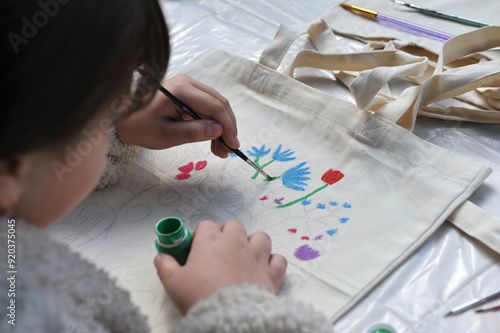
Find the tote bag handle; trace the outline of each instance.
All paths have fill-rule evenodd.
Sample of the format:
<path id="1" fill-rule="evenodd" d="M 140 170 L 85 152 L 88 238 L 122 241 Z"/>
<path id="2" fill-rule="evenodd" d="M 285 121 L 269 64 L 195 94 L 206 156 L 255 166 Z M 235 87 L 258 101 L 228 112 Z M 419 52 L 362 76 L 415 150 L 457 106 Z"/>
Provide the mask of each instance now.
<path id="1" fill-rule="evenodd" d="M 307 34 L 317 50 L 303 50 L 298 53 L 293 61 L 285 70 L 285 74 L 292 77 L 296 68 L 307 67 L 338 71 L 335 76 L 344 82 L 349 88 L 354 97 L 359 108 L 370 111 L 411 131 L 413 128 L 418 114 L 452 120 L 463 120 L 479 122 L 500 123 L 500 117 L 500 91 L 497 86 L 500 81 L 500 61 L 484 61 L 471 65 L 459 67 L 443 71 L 444 65 L 461 58 L 500 45 L 500 27 L 487 27 L 454 37 L 445 43 L 436 65 L 430 64 L 426 57 L 416 56 L 400 50 L 390 41 L 383 50 L 374 50 L 349 53 L 342 53 L 331 28 L 322 20 L 313 24 L 304 32 L 304 26 L 295 26 L 281 25 L 274 39 L 262 54 L 260 63 L 276 70 L 295 41 L 300 35 Z M 387 82 L 397 77 L 405 77 L 421 85 L 408 88 L 396 98 L 387 93 Z M 431 104 L 456 96 L 474 105 L 469 106 L 459 106 L 441 107 Z M 346 76 L 346 71 L 360 73 L 354 77 Z M 489 88 L 480 88 L 488 84 Z"/>
<path id="2" fill-rule="evenodd" d="M 471 237 L 479 241 L 498 254 L 500 254 L 500 221 L 492 216 L 470 201 L 465 201 L 448 217 L 448 221 L 452 223 L 456 227 Z"/>

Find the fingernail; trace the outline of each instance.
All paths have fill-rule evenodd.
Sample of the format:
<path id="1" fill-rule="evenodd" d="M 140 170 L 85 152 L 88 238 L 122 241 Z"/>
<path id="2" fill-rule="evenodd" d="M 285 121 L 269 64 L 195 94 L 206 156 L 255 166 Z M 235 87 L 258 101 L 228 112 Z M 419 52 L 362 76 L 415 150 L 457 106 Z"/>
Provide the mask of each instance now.
<path id="1" fill-rule="evenodd" d="M 223 130 L 221 125 L 218 123 L 213 123 L 208 126 L 208 136 L 211 137 L 218 137 L 221 135 L 222 135 Z"/>
<path id="2" fill-rule="evenodd" d="M 157 254 L 154 259 L 154 264 L 156 268 L 163 257 L 165 255 L 161 253 L 160 253 L 161 254 Z"/>

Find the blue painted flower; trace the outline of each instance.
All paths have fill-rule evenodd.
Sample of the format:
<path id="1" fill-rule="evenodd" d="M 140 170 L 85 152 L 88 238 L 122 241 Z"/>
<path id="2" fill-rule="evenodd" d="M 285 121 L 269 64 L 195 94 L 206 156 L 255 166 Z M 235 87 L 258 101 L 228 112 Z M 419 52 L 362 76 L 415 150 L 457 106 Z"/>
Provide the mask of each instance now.
<path id="1" fill-rule="evenodd" d="M 284 172 L 281 178 L 283 185 L 294 190 L 305 191 L 304 186 L 308 186 L 304 181 L 308 180 L 311 178 L 304 176 L 310 174 L 309 167 L 302 168 L 306 162 L 303 162 L 298 165 Z"/>
<path id="2" fill-rule="evenodd" d="M 341 224 L 342 222 L 342 224 L 347 222 L 349 219 L 350 218 L 340 218 L 339 220 Z"/>
<path id="3" fill-rule="evenodd" d="M 351 208 L 351 204 L 350 204 L 346 202 L 343 204 L 344 209 L 345 208 Z"/>
<path id="4" fill-rule="evenodd" d="M 255 157 L 261 157 L 265 156 L 269 153 L 271 149 L 265 150 L 265 145 L 264 145 L 259 149 L 255 147 L 252 147 L 252 150 L 254 151 L 247 150 L 248 154 Z"/>
<path id="5" fill-rule="evenodd" d="M 333 202 L 333 201 L 329 203 L 331 206 L 336 206 L 339 204 L 337 202 Z"/>
<path id="6" fill-rule="evenodd" d="M 319 203 L 317 205 L 318 210 L 319 209 L 325 209 L 326 207 L 326 205 Z"/>
<path id="7" fill-rule="evenodd" d="M 237 155 L 238 154 L 232 153 L 227 154 L 231 157 L 236 157 Z"/>
<path id="8" fill-rule="evenodd" d="M 306 206 L 307 205 L 311 204 L 311 200 L 304 199 L 302 202 L 302 205 Z"/>
<path id="9" fill-rule="evenodd" d="M 292 151 L 289 150 L 291 149 L 284 150 L 286 151 L 281 152 L 281 144 L 280 144 L 273 154 L 272 158 L 277 161 L 285 162 L 286 161 L 294 160 L 296 158 L 290 156 L 294 154 L 294 152 Z"/>
<path id="10" fill-rule="evenodd" d="M 330 229 L 332 230 L 328 230 L 326 231 L 328 235 L 332 236 L 338 232 L 338 229 Z"/>

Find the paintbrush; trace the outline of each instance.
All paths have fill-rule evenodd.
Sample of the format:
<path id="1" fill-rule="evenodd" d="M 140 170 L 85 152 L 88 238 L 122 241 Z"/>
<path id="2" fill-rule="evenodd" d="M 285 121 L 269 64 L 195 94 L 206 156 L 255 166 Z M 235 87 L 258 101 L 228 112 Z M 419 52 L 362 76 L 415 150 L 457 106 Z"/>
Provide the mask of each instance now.
<path id="1" fill-rule="evenodd" d="M 492 300 L 500 298 L 500 290 L 483 297 L 479 297 L 472 300 L 452 309 L 451 311 L 446 314 L 446 316 L 448 316 L 460 313 L 464 311 L 477 306 L 483 304 Z"/>
<path id="2" fill-rule="evenodd" d="M 152 77 L 156 84 L 158 89 L 174 103 L 187 114 L 194 119 L 203 119 L 199 116 L 181 101 L 161 85 L 157 80 Z M 269 181 L 276 179 L 270 176 L 265 172 L 256 164 L 241 151 L 238 149 L 234 149 L 228 146 L 223 139 L 221 135 L 220 137 L 216 138 L 225 145 L 225 146 L 251 166 L 261 174 Z M 138 71 L 142 74 L 142 71 Z"/>
<path id="3" fill-rule="evenodd" d="M 427 8 L 422 7 L 417 5 L 397 0 L 390 0 L 394 3 L 408 7 L 422 13 L 440 18 L 449 20 L 469 25 L 478 27 L 491 26 L 491 24 L 467 18 L 460 16 L 447 13 Z"/>
<path id="4" fill-rule="evenodd" d="M 409 32 L 419 36 L 423 36 L 441 41 L 443 42 L 453 37 L 454 36 L 431 28 L 430 28 L 383 14 L 379 12 L 361 7 L 344 3 L 341 3 L 340 6 L 353 12 L 361 15 L 368 18 L 393 27 L 397 27 L 399 30 Z"/>

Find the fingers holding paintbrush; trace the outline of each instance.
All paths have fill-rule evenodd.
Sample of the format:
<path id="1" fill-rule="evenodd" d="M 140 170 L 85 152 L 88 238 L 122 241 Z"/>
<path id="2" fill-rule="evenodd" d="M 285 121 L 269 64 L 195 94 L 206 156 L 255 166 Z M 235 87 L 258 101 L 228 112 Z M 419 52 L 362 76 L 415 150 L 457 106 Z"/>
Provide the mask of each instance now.
<path id="1" fill-rule="evenodd" d="M 196 109 L 196 114 L 188 116 L 183 108 L 184 104 L 178 104 L 163 93 L 157 93 L 149 104 L 116 124 L 118 137 L 124 142 L 141 146 L 152 149 L 163 149 L 192 142 L 212 140 L 211 149 L 214 154 L 225 159 L 231 151 L 217 138 L 222 137 L 230 148 L 238 148 L 240 144 L 237 138 L 237 129 L 235 116 L 227 100 L 214 89 L 197 81 L 186 75 L 178 75 L 164 82 L 163 86 L 188 104 L 189 108 Z M 186 119 L 198 119 L 195 121 L 190 121 Z"/>
<path id="2" fill-rule="evenodd" d="M 154 96 L 152 104 L 149 108 L 149 113 L 143 111 L 129 117 L 117 125 L 117 134 L 122 141 L 127 143 L 142 144 L 129 141 L 119 133 L 133 133 L 133 139 L 141 138 L 141 136 L 127 128 L 127 126 L 135 127 L 141 130 L 147 139 L 151 134 L 147 132 L 148 126 L 140 126 L 141 120 L 149 121 L 151 129 L 158 128 L 162 123 L 160 119 L 165 121 L 170 125 L 169 119 L 182 125 L 165 132 L 165 137 L 169 139 L 169 145 L 165 147 L 165 141 L 161 142 L 160 147 L 141 145 L 150 148 L 166 148 L 190 142 L 202 141 L 203 135 L 197 136 L 203 132 L 202 127 L 208 126 L 206 133 L 212 141 L 212 152 L 216 155 L 223 158 L 227 157 L 230 152 L 234 153 L 268 180 L 275 180 L 277 177 L 271 177 L 239 149 L 240 144 L 237 137 L 236 120 L 228 101 L 212 88 L 197 81 L 186 75 L 177 75 L 163 85 L 153 78 L 156 87 L 161 93 Z M 212 117 L 212 123 L 207 123 L 207 119 L 202 118 L 177 96 L 191 97 L 191 105 L 198 105 L 206 112 L 200 113 Z M 166 88 L 179 90 L 182 94 L 176 96 Z M 173 89 L 169 86 L 174 79 L 179 79 L 183 84 L 173 84 Z M 178 122 L 184 120 L 185 114 L 197 121 Z M 190 89 L 191 85 L 206 94 L 195 93 Z M 208 105 L 214 105 L 213 109 L 207 106 L 204 100 L 208 94 Z M 216 121 L 220 121 L 222 133 L 218 127 Z M 138 70 L 142 75 L 146 75 L 143 70 Z M 191 82 L 190 85 L 185 86 L 185 82 Z M 184 92 L 191 91 L 191 95 Z M 198 130 L 195 126 L 201 126 Z M 154 101 L 159 99 L 160 103 Z M 216 139 L 213 138 L 218 135 Z"/>
<path id="3" fill-rule="evenodd" d="M 196 110 L 196 114 L 191 115 L 192 118 L 201 120 L 206 119 L 211 119 L 222 125 L 223 132 L 219 134 L 224 140 L 228 147 L 235 149 L 239 148 L 240 144 L 237 138 L 237 125 L 234 113 L 227 99 L 213 88 L 193 79 L 186 75 L 178 75 L 172 79 L 180 79 L 172 85 L 169 81 L 164 84 L 167 91 L 184 103 L 190 110 Z M 230 152 L 227 148 L 220 140 L 215 140 L 212 145 L 217 149 L 222 149 L 223 152 Z M 180 110 L 181 113 L 185 113 L 185 110 Z"/>

